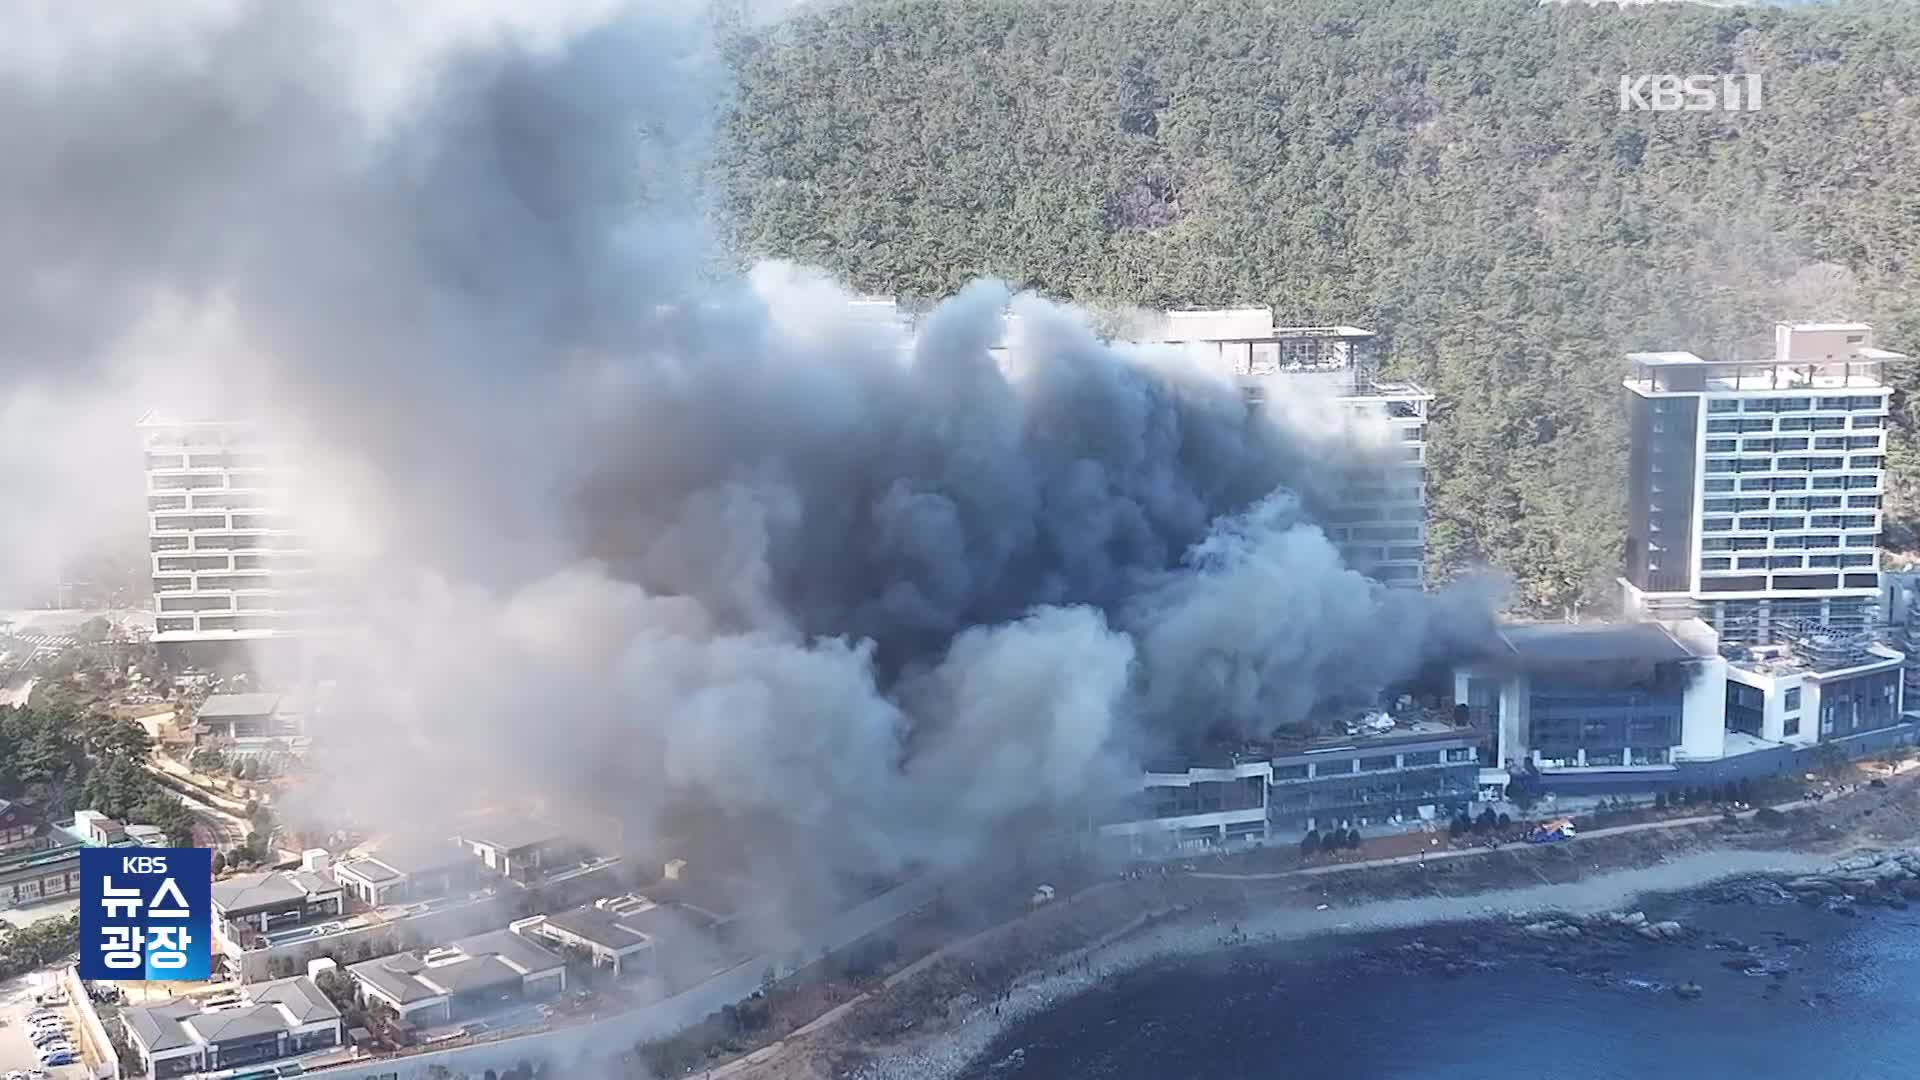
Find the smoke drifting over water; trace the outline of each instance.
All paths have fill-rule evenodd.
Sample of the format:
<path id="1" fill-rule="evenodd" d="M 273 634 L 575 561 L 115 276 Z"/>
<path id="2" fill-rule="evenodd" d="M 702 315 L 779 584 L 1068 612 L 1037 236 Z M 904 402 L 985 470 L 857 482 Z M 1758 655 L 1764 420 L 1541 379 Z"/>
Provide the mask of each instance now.
<path id="1" fill-rule="evenodd" d="M 355 630 L 342 647 L 366 677 L 326 738 L 345 744 L 326 800 L 383 820 L 532 791 L 566 815 L 617 817 L 628 840 L 682 827 L 760 838 L 762 849 L 848 871 L 886 871 L 909 859 L 964 860 L 1023 822 L 1086 811 L 1086 789 L 1126 775 L 1140 755 L 1202 732 L 1257 733 L 1369 695 L 1487 628 L 1493 603 L 1480 588 L 1425 597 L 1388 591 L 1345 567 L 1314 521 L 1369 451 L 1323 401 L 1250 417 L 1233 385 L 1172 352 L 1103 345 L 1076 313 L 983 281 L 940 305 L 913 337 L 849 317 L 844 295 L 809 271 L 772 263 L 743 276 L 716 273 L 698 198 L 705 140 L 726 87 L 704 18 L 615 3 L 371 6 L 210 3 L 158 12 L 48 10 L 0 52 L 0 253 L 25 286 L 0 295 L 1 408 L 125 420 L 77 460 L 64 443 L 7 438 L 3 496 L 59 528 L 9 539 L 8 572 L 24 572 L 141 504 L 131 422 L 149 407 L 266 417 L 296 440 L 309 485 L 302 511 Z M 998 357 L 1009 304 L 1019 328 Z"/>

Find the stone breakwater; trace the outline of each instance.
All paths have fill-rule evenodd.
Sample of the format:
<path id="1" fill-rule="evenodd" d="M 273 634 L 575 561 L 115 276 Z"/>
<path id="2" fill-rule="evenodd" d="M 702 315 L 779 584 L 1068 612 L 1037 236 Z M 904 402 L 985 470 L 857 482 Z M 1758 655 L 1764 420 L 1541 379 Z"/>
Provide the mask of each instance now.
<path id="1" fill-rule="evenodd" d="M 1850 914 L 1853 904 L 1870 904 L 1906 911 L 1913 901 L 1920 901 L 1920 847 L 1864 852 L 1839 861 L 1826 871 L 1790 878 L 1781 883 L 1781 887 L 1805 903 L 1825 906 L 1841 914 Z"/>

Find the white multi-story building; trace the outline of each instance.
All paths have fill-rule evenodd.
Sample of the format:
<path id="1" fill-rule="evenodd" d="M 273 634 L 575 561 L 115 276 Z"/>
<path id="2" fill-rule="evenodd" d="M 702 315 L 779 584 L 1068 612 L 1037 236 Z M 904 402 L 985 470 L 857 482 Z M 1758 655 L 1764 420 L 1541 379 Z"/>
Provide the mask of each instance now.
<path id="1" fill-rule="evenodd" d="M 1667 620 L 1699 614 L 1728 642 L 1774 642 L 1785 625 L 1810 622 L 1849 631 L 1872 625 L 1881 587 L 1878 572 L 1889 386 L 1882 369 L 1905 356 L 1874 347 L 1871 326 L 1848 324 L 1778 324 L 1771 360 L 1709 362 L 1689 352 L 1635 353 L 1625 382 L 1630 420 L 1627 558 L 1623 584 L 1629 609 Z"/>
<path id="2" fill-rule="evenodd" d="M 1326 513 L 1326 529 L 1349 564 L 1391 585 L 1418 588 L 1422 586 L 1426 535 L 1425 441 L 1428 410 L 1434 396 L 1416 384 L 1379 381 L 1370 354 L 1374 333 L 1354 326 L 1275 327 L 1271 308 L 1166 312 L 1161 338 L 1165 343 L 1207 349 L 1244 386 L 1250 402 L 1258 403 L 1275 394 L 1317 391 L 1387 425 L 1391 446 L 1382 449 L 1381 459 L 1354 469 L 1340 502 Z"/>
<path id="3" fill-rule="evenodd" d="M 289 517 L 286 463 L 279 448 L 253 424 L 228 421 L 184 421 L 151 414 L 141 421 L 147 479 L 147 514 L 156 624 L 155 642 L 164 653 L 195 664 L 234 645 L 288 636 L 300 627 L 309 607 L 310 552 Z"/>

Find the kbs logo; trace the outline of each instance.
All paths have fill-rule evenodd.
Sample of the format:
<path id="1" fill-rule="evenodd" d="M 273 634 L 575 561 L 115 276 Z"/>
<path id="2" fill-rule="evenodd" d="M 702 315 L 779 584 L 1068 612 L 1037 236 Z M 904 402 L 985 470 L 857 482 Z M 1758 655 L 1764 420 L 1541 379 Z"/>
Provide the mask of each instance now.
<path id="1" fill-rule="evenodd" d="M 1762 79 L 1758 72 L 1738 75 L 1700 75 L 1683 77 L 1671 75 L 1620 76 L 1618 106 L 1619 111 L 1694 112 L 1717 111 L 1759 111 L 1762 101 Z"/>
<path id="2" fill-rule="evenodd" d="M 81 851 L 80 976 L 92 980 L 204 980 L 210 976 L 211 898 L 211 853 L 208 849 L 90 848 Z"/>

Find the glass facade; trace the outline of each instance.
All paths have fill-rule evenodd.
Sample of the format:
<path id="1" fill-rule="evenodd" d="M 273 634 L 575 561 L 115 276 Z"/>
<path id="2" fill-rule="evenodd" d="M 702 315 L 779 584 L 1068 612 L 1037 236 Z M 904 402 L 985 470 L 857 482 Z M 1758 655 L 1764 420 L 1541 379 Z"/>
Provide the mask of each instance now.
<path id="1" fill-rule="evenodd" d="M 1311 756 L 1311 776 L 1282 781 L 1306 762 L 1274 762 L 1274 783 L 1269 793 L 1268 820 L 1281 832 L 1302 833 L 1310 829 L 1365 828 L 1418 819 L 1421 806 L 1431 806 L 1436 820 L 1444 821 L 1466 810 L 1476 795 L 1479 763 L 1469 737 L 1395 748 L 1361 748 Z"/>
<path id="2" fill-rule="evenodd" d="M 1888 727 L 1900 722 L 1898 708 L 1899 670 L 1889 670 L 1842 681 L 1822 683 L 1820 699 L 1820 734 L 1822 739 L 1839 738 Z"/>
<path id="3" fill-rule="evenodd" d="M 1681 744 L 1683 684 L 1653 685 L 1619 689 L 1598 689 L 1589 686 L 1536 683 L 1530 692 L 1529 711 L 1531 731 L 1529 743 L 1543 765 L 1560 767 L 1639 764 L 1637 752 L 1632 763 L 1625 759 L 1626 750 L 1668 748 Z"/>

